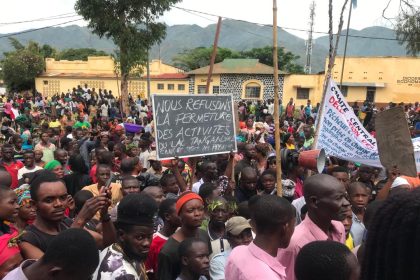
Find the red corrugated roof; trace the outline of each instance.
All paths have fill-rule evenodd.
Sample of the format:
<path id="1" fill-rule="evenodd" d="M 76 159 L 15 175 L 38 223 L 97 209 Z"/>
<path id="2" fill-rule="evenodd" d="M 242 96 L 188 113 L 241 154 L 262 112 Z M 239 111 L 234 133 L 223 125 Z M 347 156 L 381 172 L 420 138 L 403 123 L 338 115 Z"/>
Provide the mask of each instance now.
<path id="1" fill-rule="evenodd" d="M 150 78 L 153 79 L 184 79 L 188 78 L 188 74 L 182 73 L 163 73 L 165 74 L 155 75 L 151 75 Z M 146 78 L 146 76 L 144 75 L 141 77 Z"/>

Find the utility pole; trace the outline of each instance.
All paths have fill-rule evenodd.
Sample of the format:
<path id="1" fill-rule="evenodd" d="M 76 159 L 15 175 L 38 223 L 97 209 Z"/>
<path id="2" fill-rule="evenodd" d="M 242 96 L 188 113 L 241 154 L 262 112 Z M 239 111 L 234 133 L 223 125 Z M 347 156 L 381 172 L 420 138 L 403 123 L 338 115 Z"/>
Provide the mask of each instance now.
<path id="1" fill-rule="evenodd" d="M 310 18 L 309 25 L 308 38 L 306 42 L 306 63 L 305 68 L 304 70 L 306 74 L 311 74 L 311 59 L 313 47 L 313 34 L 314 28 L 315 8 L 316 6 L 314 1 L 313 0 L 310 6 Z"/>
<path id="2" fill-rule="evenodd" d="M 280 123 L 279 108 L 279 86 L 278 63 L 278 46 L 277 33 L 278 35 L 277 28 L 277 0 L 273 0 L 273 63 L 274 73 L 273 77 L 274 81 L 274 110 L 275 132 L 275 140 L 276 162 L 276 166 L 277 188 L 277 195 L 282 197 L 282 174 L 281 163 L 280 132 L 280 128 L 279 121 Z"/>
<path id="3" fill-rule="evenodd" d="M 345 64 L 347 52 L 348 40 L 350 26 L 353 4 L 350 4 L 349 12 L 348 17 L 346 34 L 344 50 L 342 65 L 340 81 L 340 90 L 342 90 L 342 85 L 344 73 Z"/>
<path id="4" fill-rule="evenodd" d="M 211 79 L 213 72 L 213 68 L 217 53 L 218 42 L 221 28 L 222 18 L 220 17 L 219 16 L 218 20 L 215 37 L 213 46 L 213 50 L 210 63 L 209 70 L 207 78 L 206 87 L 206 93 L 210 93 L 210 85 Z"/>

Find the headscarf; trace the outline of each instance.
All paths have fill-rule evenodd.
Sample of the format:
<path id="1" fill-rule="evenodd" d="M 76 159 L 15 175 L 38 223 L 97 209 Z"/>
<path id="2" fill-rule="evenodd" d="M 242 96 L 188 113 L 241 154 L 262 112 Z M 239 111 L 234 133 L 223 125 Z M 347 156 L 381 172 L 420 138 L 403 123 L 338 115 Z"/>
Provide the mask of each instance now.
<path id="1" fill-rule="evenodd" d="M 49 170 L 52 171 L 55 167 L 60 166 L 61 166 L 61 163 L 59 161 L 55 160 L 48 162 L 44 167 L 45 170 Z"/>
<path id="2" fill-rule="evenodd" d="M 204 203 L 202 198 L 197 194 L 192 192 L 189 192 L 185 193 L 179 197 L 176 203 L 176 211 L 179 216 L 180 211 L 182 208 L 188 201 L 196 199 L 202 201 L 200 202 Z"/>
<path id="3" fill-rule="evenodd" d="M 29 203 L 31 199 L 30 190 L 30 186 L 29 184 L 25 184 L 14 190 L 17 196 L 17 202 L 19 205 L 21 207 Z"/>
<path id="4" fill-rule="evenodd" d="M 283 192 L 283 197 L 293 198 L 295 191 L 295 186 L 296 186 L 295 182 L 289 179 L 284 179 L 286 180 L 282 180 Z"/>

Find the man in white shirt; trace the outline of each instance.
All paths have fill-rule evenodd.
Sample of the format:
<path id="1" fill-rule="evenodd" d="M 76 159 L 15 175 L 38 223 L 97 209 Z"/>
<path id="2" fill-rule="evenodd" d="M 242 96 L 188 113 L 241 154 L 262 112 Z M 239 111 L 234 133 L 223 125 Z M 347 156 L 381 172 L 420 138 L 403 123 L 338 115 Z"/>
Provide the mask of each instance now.
<path id="1" fill-rule="evenodd" d="M 35 172 L 42 169 L 42 168 L 34 164 L 34 151 L 30 150 L 26 150 L 23 156 L 24 160 L 24 167 L 18 170 L 18 180 L 22 179 L 23 175 L 29 173 Z"/>

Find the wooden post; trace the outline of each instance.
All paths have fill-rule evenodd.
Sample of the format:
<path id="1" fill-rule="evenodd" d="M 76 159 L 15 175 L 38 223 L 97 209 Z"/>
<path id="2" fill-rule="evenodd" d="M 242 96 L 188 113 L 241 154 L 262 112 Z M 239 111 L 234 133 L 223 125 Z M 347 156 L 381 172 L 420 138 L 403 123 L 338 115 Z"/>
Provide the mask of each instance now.
<path id="1" fill-rule="evenodd" d="M 119 79 L 118 72 L 119 71 L 115 70 L 116 79 L 118 94 L 120 103 L 119 101 L 119 105 L 121 117 L 123 114 L 123 102 L 120 90 L 120 87 L 118 81 Z M 123 120 L 124 122 L 124 117 Z M 107 105 L 109 105 L 108 103 Z"/>
<path id="2" fill-rule="evenodd" d="M 273 0 L 273 52 L 274 82 L 274 110 L 275 132 L 275 140 L 276 162 L 277 189 L 277 195 L 282 197 L 282 180 L 281 157 L 280 127 L 279 102 L 279 87 L 278 64 L 278 52 L 277 29 L 277 0 Z"/>
<path id="3" fill-rule="evenodd" d="M 147 97 L 148 103 L 150 106 L 151 102 L 151 97 L 150 99 L 151 90 L 150 73 L 150 62 L 149 49 L 147 52 L 147 62 L 146 66 L 147 76 Z"/>
<path id="4" fill-rule="evenodd" d="M 210 63 L 209 70 L 207 78 L 206 87 L 206 93 L 210 93 L 210 85 L 211 79 L 213 72 L 213 68 L 217 53 L 217 51 L 219 36 L 221 28 L 222 18 L 220 17 L 219 16 L 218 20 L 215 37 L 213 46 L 213 50 Z"/>

